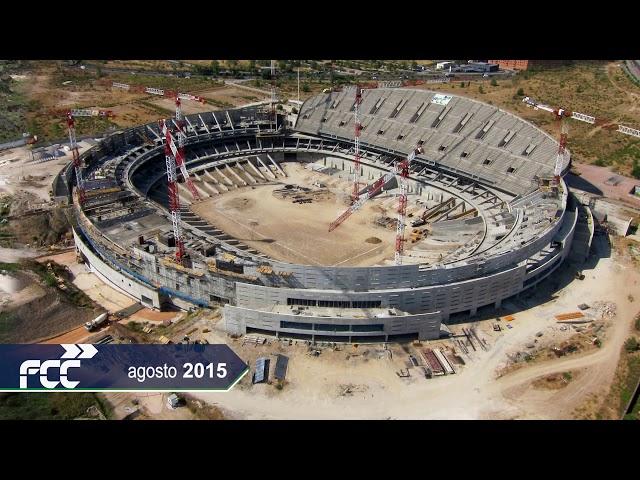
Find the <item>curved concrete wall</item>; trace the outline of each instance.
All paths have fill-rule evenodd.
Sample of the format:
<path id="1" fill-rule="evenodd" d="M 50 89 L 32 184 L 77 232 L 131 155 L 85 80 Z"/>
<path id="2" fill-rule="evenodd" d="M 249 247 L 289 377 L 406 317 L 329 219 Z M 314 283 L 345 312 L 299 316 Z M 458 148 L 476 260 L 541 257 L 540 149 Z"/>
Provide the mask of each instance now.
<path id="1" fill-rule="evenodd" d="M 490 248 L 478 256 L 436 266 L 411 265 L 368 267 L 321 267 L 291 264 L 240 253 L 248 262 L 244 269 L 244 275 L 257 277 L 253 282 L 227 277 L 208 271 L 198 277 L 166 267 L 159 262 L 116 254 L 114 258 L 109 253 L 114 246 L 108 246 L 108 252 L 101 252 L 74 231 L 75 243 L 101 279 L 131 297 L 159 309 L 162 299 L 175 299 L 203 306 L 214 305 L 218 302 L 229 302 L 224 311 L 227 329 L 234 333 L 245 333 L 247 328 L 296 335 L 375 338 L 416 334 L 420 338 L 438 338 L 441 320 L 447 322 L 451 314 L 467 312 L 474 316 L 478 308 L 488 305 L 500 305 L 503 300 L 539 282 L 557 268 L 567 255 L 570 247 L 577 217 L 574 212 L 566 212 L 567 199 L 566 186 L 562 183 L 563 197 L 558 217 L 534 239 L 513 248 L 497 241 L 495 251 Z M 342 308 L 343 317 L 319 317 L 272 312 L 274 305 L 284 306 L 304 300 L 334 302 L 369 302 L 379 304 L 381 308 L 396 308 L 410 314 L 362 319 L 349 315 L 362 310 Z M 126 187 L 143 196 L 148 192 L 138 191 L 130 179 L 143 164 L 161 154 L 160 146 L 136 156 L 125 166 L 123 179 Z M 136 135 L 133 129 L 109 138 L 89 153 L 94 159 L 121 147 Z M 246 128 L 232 131 L 212 132 L 187 139 L 189 145 L 231 136 L 237 138 L 256 133 Z M 258 272 L 258 264 L 267 262 L 274 271 L 286 273 L 275 284 L 269 276 Z M 513 201 L 510 210 L 517 219 L 525 204 L 536 195 L 528 194 Z M 192 171 L 204 167 L 211 159 L 198 158 L 188 162 Z M 336 331 L 315 327 L 321 322 L 338 326 Z M 527 260 L 537 256 L 539 264 L 532 269 L 527 266 Z M 185 230 L 208 236 L 192 225 L 185 225 Z M 368 324 L 383 325 L 369 332 L 362 329 Z M 342 157 L 342 152 L 323 150 L 323 154 Z M 235 152 L 220 152 L 220 158 L 230 157 Z M 89 235 L 101 235 L 87 226 Z M 282 151 L 291 151 L 283 142 Z M 301 328 L 286 327 L 292 322 Z M 126 266 L 118 265 L 120 260 L 128 262 Z M 347 325 L 354 329 L 338 329 Z"/>
<path id="2" fill-rule="evenodd" d="M 73 230 L 74 239 L 77 250 L 82 254 L 89 266 L 91 271 L 97 275 L 102 281 L 116 290 L 148 307 L 152 308 L 161 309 L 160 295 L 157 289 L 153 289 L 139 282 L 135 279 L 120 272 L 106 263 L 98 256 L 91 249 L 78 234 L 74 228 Z"/>

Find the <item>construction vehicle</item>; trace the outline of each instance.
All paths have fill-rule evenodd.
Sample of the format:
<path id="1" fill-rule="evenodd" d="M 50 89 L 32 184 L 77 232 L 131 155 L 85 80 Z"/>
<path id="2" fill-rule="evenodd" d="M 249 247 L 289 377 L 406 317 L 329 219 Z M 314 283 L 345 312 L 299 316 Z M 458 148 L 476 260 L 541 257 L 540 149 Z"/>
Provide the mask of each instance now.
<path id="1" fill-rule="evenodd" d="M 108 313 L 103 313 L 91 321 L 85 323 L 84 326 L 86 330 L 90 332 L 95 330 L 101 326 L 103 324 L 104 324 L 108 317 Z"/>

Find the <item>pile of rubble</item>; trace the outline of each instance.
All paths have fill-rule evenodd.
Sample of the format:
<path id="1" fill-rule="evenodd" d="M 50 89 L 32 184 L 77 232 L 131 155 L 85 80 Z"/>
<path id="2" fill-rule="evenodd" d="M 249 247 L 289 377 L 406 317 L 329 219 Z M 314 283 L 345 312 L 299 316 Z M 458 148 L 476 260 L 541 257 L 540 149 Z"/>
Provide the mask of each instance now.
<path id="1" fill-rule="evenodd" d="M 593 313 L 598 317 L 602 319 L 610 319 L 616 316 L 617 307 L 615 303 L 602 301 L 597 301 L 592 304 Z"/>

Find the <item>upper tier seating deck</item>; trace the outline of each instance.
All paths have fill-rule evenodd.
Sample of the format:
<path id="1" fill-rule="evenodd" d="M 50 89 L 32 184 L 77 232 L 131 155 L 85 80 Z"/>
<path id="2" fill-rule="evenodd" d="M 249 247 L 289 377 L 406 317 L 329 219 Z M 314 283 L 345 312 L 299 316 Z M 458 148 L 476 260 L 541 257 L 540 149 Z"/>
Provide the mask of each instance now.
<path id="1" fill-rule="evenodd" d="M 420 142 L 424 151 L 417 159 L 431 162 L 448 170 L 473 177 L 510 193 L 523 195 L 537 188 L 536 177 L 549 177 L 553 175 L 557 142 L 550 136 L 523 120 L 496 107 L 463 97 L 447 96 L 424 90 L 397 89 L 364 90 L 360 111 L 362 128 L 361 143 L 406 154 Z M 348 87 L 342 91 L 318 95 L 307 100 L 302 107 L 295 129 L 304 133 L 350 139 L 354 136 L 353 89 Z"/>

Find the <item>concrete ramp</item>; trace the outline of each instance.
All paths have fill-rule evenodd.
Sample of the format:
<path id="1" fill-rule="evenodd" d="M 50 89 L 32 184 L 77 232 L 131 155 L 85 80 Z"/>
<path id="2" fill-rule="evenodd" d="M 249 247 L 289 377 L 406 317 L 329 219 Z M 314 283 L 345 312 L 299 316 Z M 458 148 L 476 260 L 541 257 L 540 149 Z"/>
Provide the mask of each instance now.
<path id="1" fill-rule="evenodd" d="M 267 181 L 267 179 L 262 173 L 251 161 L 252 160 L 247 159 L 247 162 L 248 164 L 252 169 L 254 171 L 264 180 Z"/>
<path id="2" fill-rule="evenodd" d="M 267 166 L 262 160 L 260 156 L 256 156 L 257 159 L 260 163 L 265 169 L 273 178 L 273 179 L 277 179 L 277 178 L 276 174 L 272 171 L 272 169 Z"/>
<path id="3" fill-rule="evenodd" d="M 249 180 L 252 184 L 256 184 L 258 183 L 254 176 L 249 173 L 240 162 L 238 162 L 233 166 L 238 168 L 242 173 L 244 177 L 245 178 Z"/>
<path id="4" fill-rule="evenodd" d="M 215 169 L 215 170 L 226 183 L 228 185 L 232 187 L 238 187 L 220 170 L 217 166 L 213 168 Z"/>
<path id="5" fill-rule="evenodd" d="M 268 154 L 267 155 L 268 159 L 270 160 L 272 164 L 276 167 L 276 170 L 280 172 L 285 178 L 287 177 L 286 173 L 284 171 L 277 162 L 275 162 L 273 158 Z"/>
<path id="6" fill-rule="evenodd" d="M 189 205 L 193 203 L 194 199 L 191 193 L 187 187 L 183 184 L 178 182 L 177 187 L 178 185 L 178 190 L 179 200 L 181 205 Z"/>
<path id="7" fill-rule="evenodd" d="M 243 186 L 248 186 L 247 182 L 240 177 L 227 163 L 225 170 L 231 174 L 229 175 L 233 177 Z"/>

